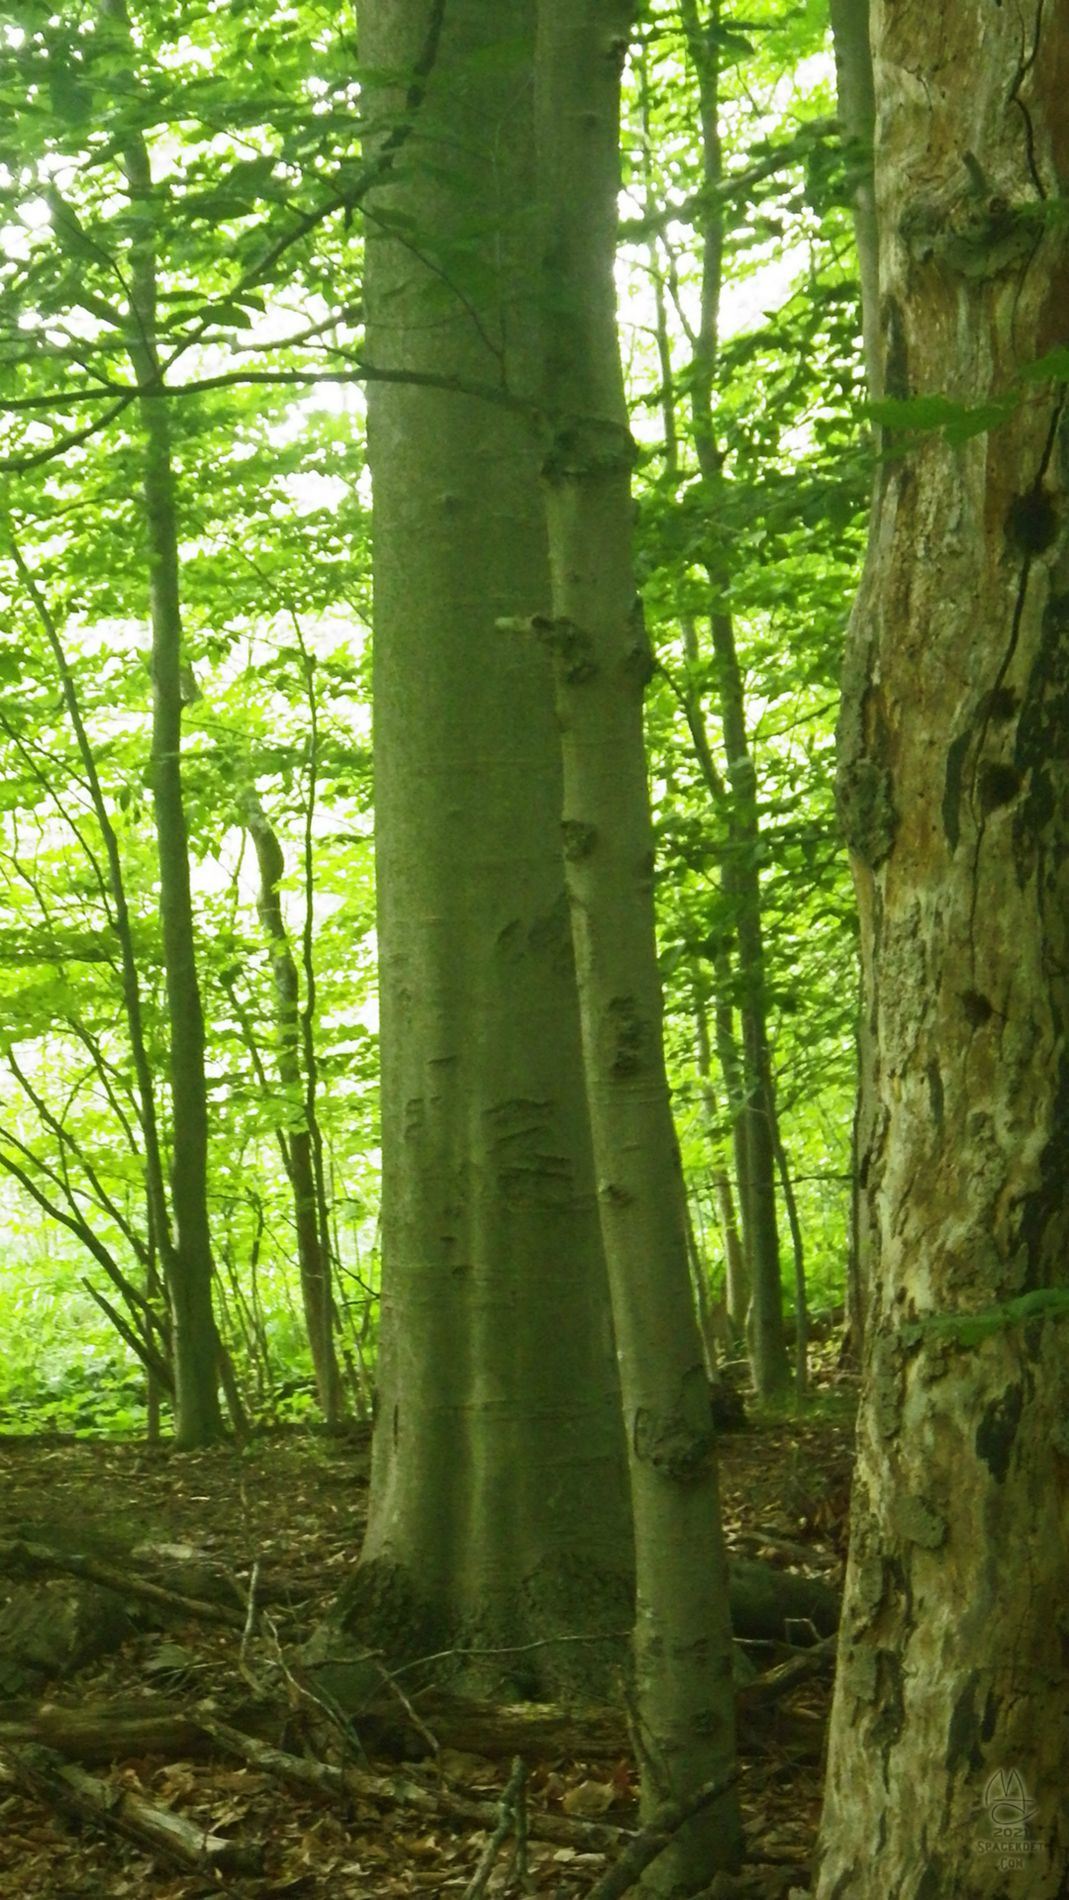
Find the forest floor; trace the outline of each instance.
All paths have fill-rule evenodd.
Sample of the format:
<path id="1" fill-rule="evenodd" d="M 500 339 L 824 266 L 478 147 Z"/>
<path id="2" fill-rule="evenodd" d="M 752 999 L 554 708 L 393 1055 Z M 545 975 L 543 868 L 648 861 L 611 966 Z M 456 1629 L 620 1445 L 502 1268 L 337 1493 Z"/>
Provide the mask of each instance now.
<path id="1" fill-rule="evenodd" d="M 162 1754 L 143 1748 L 91 1771 L 115 1793 L 135 1794 L 213 1835 L 250 1844 L 262 1854 L 259 1872 L 182 1871 L 104 1826 L 75 1819 L 14 1776 L 11 1716 L 17 1713 L 0 1671 L 0 1895 L 27 1900 L 209 1900 L 209 1896 L 300 1896 L 302 1900 L 395 1900 L 412 1895 L 523 1892 L 571 1900 L 587 1895 L 627 1841 L 605 1833 L 637 1827 L 633 1773 L 628 1759 L 574 1759 L 567 1750 L 529 1765 L 527 1884 L 504 1885 L 511 1842 L 482 1886 L 477 1874 L 511 1762 L 443 1747 L 435 1763 L 404 1764 L 404 1786 L 431 1796 L 423 1808 L 402 1804 L 398 1763 L 371 1759 L 361 1799 L 280 1782 L 269 1766 L 164 1742 Z M 248 1446 L 179 1457 L 132 1443 L 0 1438 L 0 1538 L 113 1555 L 122 1548 L 132 1576 L 145 1546 L 180 1546 L 245 1589 L 254 1565 L 290 1642 L 313 1627 L 351 1569 L 365 1510 L 369 1457 L 367 1433 L 331 1439 L 296 1429 L 256 1438 Z M 829 1372 L 813 1406 L 760 1419 L 721 1440 L 721 1483 L 726 1534 L 731 1550 L 840 1584 L 853 1434 L 851 1383 Z M 741 1762 L 740 1793 L 751 1860 L 740 1885 L 712 1889 L 776 1900 L 807 1891 L 821 1789 L 820 1739 L 830 1696 L 830 1671 L 804 1681 Z M 119 1647 L 76 1670 L 47 1694 L 65 1710 L 163 1694 L 168 1707 L 192 1711 L 208 1696 L 221 1720 L 255 1688 L 257 1643 L 247 1643 L 232 1609 L 227 1625 L 172 1615 L 164 1629 L 137 1627 Z M 462 1802 L 489 1802 L 488 1819 L 461 1818 Z M 559 1817 L 556 1840 L 539 1836 L 539 1815 Z M 0 1568 L 0 1611 L 14 1588 Z M 453 1813 L 435 1805 L 443 1791 L 455 1796 Z M 757 1666 L 782 1660 L 783 1647 Z"/>

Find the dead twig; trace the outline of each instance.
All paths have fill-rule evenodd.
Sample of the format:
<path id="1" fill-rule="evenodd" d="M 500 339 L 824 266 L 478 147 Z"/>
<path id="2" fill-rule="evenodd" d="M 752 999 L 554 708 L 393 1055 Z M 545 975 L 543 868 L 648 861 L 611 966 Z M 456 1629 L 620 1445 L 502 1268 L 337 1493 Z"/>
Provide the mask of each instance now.
<path id="1" fill-rule="evenodd" d="M 834 1635 L 823 1639 L 774 1668 L 763 1673 L 745 1687 L 739 1699 L 747 1709 L 756 1710 L 766 1707 L 786 1696 L 798 1683 L 813 1676 L 833 1672 L 839 1638 Z"/>
<path id="2" fill-rule="evenodd" d="M 484 1894 L 495 1862 L 509 1835 L 515 1835 L 518 1848 L 526 1839 L 526 1768 L 522 1758 L 518 1756 L 513 1762 L 511 1774 L 498 1804 L 498 1821 L 485 1846 L 471 1880 L 465 1889 L 462 1900 L 478 1900 Z M 518 1852 L 516 1865 L 521 1881 L 525 1881 L 527 1872 L 525 1858 L 521 1860 Z"/>
<path id="3" fill-rule="evenodd" d="M 674 1836 L 687 1822 L 730 1789 L 739 1777 L 737 1766 L 727 1774 L 706 1783 L 683 1799 L 663 1805 L 633 1839 L 620 1857 L 588 1893 L 587 1900 L 617 1900 L 631 1888 L 641 1874 L 666 1848 Z"/>
<path id="4" fill-rule="evenodd" d="M 439 1742 L 431 1730 L 423 1721 L 394 1675 L 388 1671 L 377 1653 L 369 1650 L 366 1657 L 376 1672 L 381 1682 L 398 1701 L 415 1730 L 427 1744 L 433 1756 L 437 1756 L 439 1749 Z"/>
<path id="5" fill-rule="evenodd" d="M 417 1813 L 483 1827 L 495 1826 L 500 1820 L 499 1803 L 457 1794 L 440 1783 L 432 1789 L 405 1773 L 382 1775 L 348 1765 L 344 1768 L 293 1756 L 217 1719 L 208 1708 L 195 1711 L 194 1720 L 217 1746 L 273 1776 L 306 1787 L 314 1787 L 336 1799 L 346 1798 L 409 1809 Z M 632 1837 L 620 1827 L 556 1814 L 527 1813 L 526 1803 L 516 1810 L 517 1833 L 529 1837 L 596 1852 L 616 1852 Z"/>

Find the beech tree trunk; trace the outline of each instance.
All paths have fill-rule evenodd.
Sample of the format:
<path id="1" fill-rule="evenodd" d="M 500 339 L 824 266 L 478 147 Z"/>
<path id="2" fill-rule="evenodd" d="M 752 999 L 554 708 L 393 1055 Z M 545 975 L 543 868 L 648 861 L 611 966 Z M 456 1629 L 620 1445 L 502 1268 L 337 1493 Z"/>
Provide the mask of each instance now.
<path id="1" fill-rule="evenodd" d="M 871 1295 L 848 1569 L 816 1892 L 834 1900 L 1056 1900 L 1069 1879 L 1069 1812 L 1065 1797 L 1069 1544 L 1069 1045 L 1069 448 L 1065 384 L 1030 368 L 1064 342 L 1069 295 L 1069 39 L 1061 13 L 1037 0 L 1001 8 L 976 0 L 944 8 L 875 1 L 873 23 L 877 110 L 875 166 L 885 390 L 894 399 L 939 398 L 987 411 L 988 426 L 955 443 L 940 429 L 898 437 L 878 492 L 868 558 L 851 629 L 841 736 L 840 801 L 853 855 L 876 1026 L 874 1134 L 866 1187 L 873 1239 Z"/>
<path id="2" fill-rule="evenodd" d="M 728 1772 L 735 1754 L 730 1631 L 715 1455 L 702 1353 L 690 1291 L 683 1184 L 665 1071 L 653 911 L 653 844 L 644 753 L 643 696 L 651 662 L 632 569 L 630 473 L 633 457 L 618 353 L 613 274 L 617 201 L 619 81 L 630 29 L 630 0 L 541 0 L 536 78 L 545 329 L 545 405 L 552 431 L 543 468 L 552 579 L 551 611 L 533 624 L 553 655 L 564 770 L 564 846 L 577 965 L 588 1098 L 629 1451 L 637 1578 L 634 1684 L 644 1814 Z M 729 1793 L 681 1830 L 646 1878 L 649 1892 L 689 1892 L 739 1855 L 738 1807 Z"/>
<path id="3" fill-rule="evenodd" d="M 630 1621 L 632 1561 L 622 1430 L 582 1074 L 575 976 L 560 850 L 560 768 L 548 664 L 534 644 L 503 639 L 495 620 L 507 610 L 541 608 L 549 591 L 537 451 L 528 414 L 510 393 L 532 387 L 537 366 L 532 107 L 533 23 L 523 0 L 454 0 L 444 9 L 425 0 L 369 0 L 361 15 L 361 60 L 373 71 L 416 74 L 411 90 L 375 88 L 366 103 L 398 153 L 389 179 L 371 198 L 367 266 L 368 343 L 376 367 L 479 384 L 487 397 L 374 381 L 369 384 L 369 447 L 374 489 L 376 843 L 378 862 L 384 1184 L 382 1332 L 368 1536 L 347 1618 L 368 1617 L 395 1653 L 469 1644 L 468 1685 L 540 1694 L 606 1685 Z"/>

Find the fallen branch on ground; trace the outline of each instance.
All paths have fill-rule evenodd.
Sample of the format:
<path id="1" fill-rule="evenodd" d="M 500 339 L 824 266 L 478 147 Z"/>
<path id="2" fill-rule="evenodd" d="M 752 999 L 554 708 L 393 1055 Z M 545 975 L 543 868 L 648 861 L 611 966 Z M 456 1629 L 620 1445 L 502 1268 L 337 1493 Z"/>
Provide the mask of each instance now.
<path id="1" fill-rule="evenodd" d="M 21 1575 L 70 1575 L 110 1590 L 123 1599 L 136 1598 L 175 1614 L 223 1625 L 240 1631 L 244 1629 L 245 1615 L 241 1609 L 176 1592 L 82 1554 L 61 1552 L 51 1547 L 22 1540 L 0 1540 L 0 1572 Z"/>
<path id="2" fill-rule="evenodd" d="M 343 1768 L 297 1756 L 264 1743 L 202 1710 L 195 1714 L 205 1733 L 217 1746 L 279 1779 L 306 1787 L 313 1786 L 334 1799 L 353 1798 L 380 1805 L 405 1807 L 425 1815 L 485 1827 L 494 1827 L 500 1819 L 499 1802 L 460 1795 L 440 1781 L 435 1787 L 404 1773 L 384 1775 L 350 1765 Z M 562 1815 L 529 1813 L 526 1832 L 532 1838 L 591 1851 L 616 1851 L 631 1837 L 626 1830 L 602 1823 L 588 1822 Z"/>
<path id="3" fill-rule="evenodd" d="M 207 1832 L 203 1827 L 127 1791 L 119 1790 L 39 1744 L 11 1746 L 0 1747 L 0 1779 L 7 1779 L 35 1797 L 80 1820 L 130 1839 L 153 1854 L 162 1855 L 185 1871 L 208 1872 L 225 1871 L 256 1875 L 261 1869 L 262 1849 Z"/>

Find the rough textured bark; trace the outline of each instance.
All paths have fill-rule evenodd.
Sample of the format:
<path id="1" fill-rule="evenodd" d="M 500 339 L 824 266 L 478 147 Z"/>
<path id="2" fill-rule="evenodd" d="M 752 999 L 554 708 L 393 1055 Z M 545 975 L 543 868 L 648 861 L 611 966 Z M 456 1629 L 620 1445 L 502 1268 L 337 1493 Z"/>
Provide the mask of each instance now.
<path id="1" fill-rule="evenodd" d="M 1069 1678 L 1065 1585 L 1069 1569 L 1069 1366 L 1065 1338 L 1069 1265 L 1069 758 L 1069 451 L 1064 386 L 1023 374 L 1064 338 L 1069 295 L 1069 43 L 1061 17 L 1041 0 L 1001 8 L 971 0 L 949 9 L 879 0 L 872 16 L 877 98 L 876 177 L 885 380 L 889 395 L 1006 404 L 1006 420 L 956 446 L 936 430 L 903 442 L 885 469 L 850 644 L 841 738 L 840 799 L 854 860 L 877 1028 L 876 1133 L 867 1189 L 875 1246 L 851 1538 L 817 1892 L 825 1900 L 1055 1900 L 1069 1876 L 1065 1757 Z"/>
<path id="2" fill-rule="evenodd" d="M 872 397 L 881 395 L 883 373 L 879 315 L 879 252 L 873 172 L 873 149 L 875 126 L 875 101 L 870 36 L 871 0 L 829 0 L 835 54 L 838 113 L 853 189 L 854 222 L 862 299 L 862 316 L 866 379 Z"/>
<path id="3" fill-rule="evenodd" d="M 540 1694 L 600 1675 L 629 1624 L 631 1553 L 622 1432 L 582 1078 L 575 981 L 560 850 L 560 772 L 548 665 L 533 643 L 505 640 L 494 623 L 507 610 L 541 608 L 549 591 L 536 449 L 527 417 L 505 402 L 373 382 L 369 389 L 369 446 L 374 481 L 375 727 L 383 1111 L 383 1323 L 369 1530 L 353 1613 L 396 1624 L 395 1647 L 440 1648 L 433 1635 L 472 1644 L 468 1677 Z M 367 274 L 370 352 L 379 366 L 476 380 L 504 394 L 533 385 L 531 23 L 526 5 L 454 0 L 393 182 L 371 200 Z M 372 0 L 361 13 L 361 58 L 372 70 L 411 71 L 430 39 L 427 0 Z M 377 91 L 369 103 L 396 122 L 399 94 Z M 478 1646 L 530 1645 L 479 1660 Z"/>
<path id="4" fill-rule="evenodd" d="M 690 1293 L 682 1179 L 665 1073 L 652 896 L 653 846 L 644 751 L 643 695 L 651 663 L 631 562 L 630 437 L 619 362 L 613 281 L 618 173 L 619 78 L 630 25 L 629 1 L 544 0 L 538 9 L 537 116 L 545 291 L 545 407 L 552 421 L 544 474 L 552 579 L 551 612 L 534 623 L 554 659 L 564 772 L 564 843 L 579 987 L 588 1097 L 629 1450 L 636 1556 L 635 1696 L 644 1812 L 686 1795 L 730 1770 L 734 1747 L 729 1621 L 715 1458 L 702 1356 Z M 650 1892 L 690 1891 L 739 1853 L 738 1809 L 728 1793 L 683 1829 L 649 1875 Z"/>

